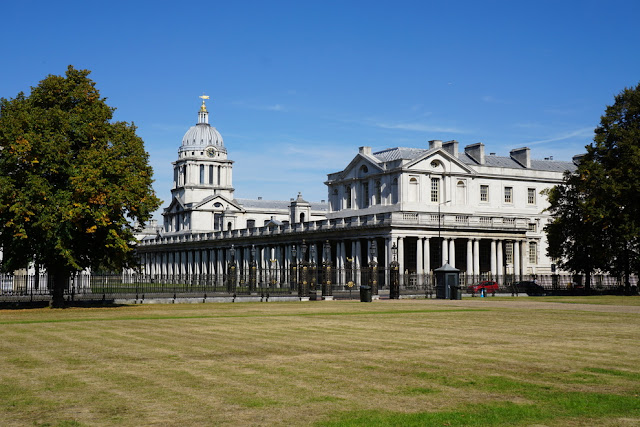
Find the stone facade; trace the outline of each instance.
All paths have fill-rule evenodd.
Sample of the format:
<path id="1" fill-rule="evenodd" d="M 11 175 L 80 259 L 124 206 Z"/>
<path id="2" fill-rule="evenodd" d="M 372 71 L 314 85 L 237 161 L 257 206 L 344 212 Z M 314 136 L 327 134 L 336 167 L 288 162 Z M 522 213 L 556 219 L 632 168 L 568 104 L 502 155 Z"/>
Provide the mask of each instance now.
<path id="1" fill-rule="evenodd" d="M 146 274 L 220 274 L 229 260 L 231 247 L 240 267 L 248 266 L 253 248 L 259 268 L 276 268 L 283 272 L 303 258 L 299 247 L 304 240 L 312 249 L 306 255 L 318 263 L 328 258 L 336 268 L 359 267 L 375 259 L 382 267 L 388 266 L 396 247 L 401 274 L 421 277 L 447 262 L 463 272 L 470 280 L 507 275 L 521 276 L 550 273 L 552 262 L 546 256 L 546 241 L 543 229 L 549 218 L 544 211 L 547 203 L 542 191 L 560 182 L 564 171 L 576 168 L 572 162 L 532 159 L 527 147 L 512 150 L 508 158 L 486 152 L 483 143 L 468 145 L 461 152 L 457 141 L 430 141 L 428 148 L 391 148 L 378 152 L 362 147 L 345 169 L 327 176 L 328 203 L 309 203 L 300 196 L 288 201 L 235 199 L 232 183 L 232 166 L 220 135 L 208 122 L 208 113 L 203 101 L 197 125 L 186 132 L 175 163 L 171 204 L 164 210 L 164 225 L 161 232 L 144 238 L 137 248 Z"/>

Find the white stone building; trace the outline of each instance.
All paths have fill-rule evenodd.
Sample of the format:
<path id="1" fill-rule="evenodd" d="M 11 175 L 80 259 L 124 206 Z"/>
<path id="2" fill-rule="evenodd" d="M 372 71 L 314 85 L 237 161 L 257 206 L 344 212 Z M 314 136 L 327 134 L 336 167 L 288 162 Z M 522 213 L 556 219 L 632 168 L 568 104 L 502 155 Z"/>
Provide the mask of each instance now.
<path id="1" fill-rule="evenodd" d="M 187 274 L 220 274 L 229 258 L 232 245 L 240 267 L 248 267 L 253 247 L 259 268 L 279 268 L 285 284 L 288 267 L 301 259 L 300 245 L 304 241 L 315 250 L 308 252 L 319 263 L 326 255 L 339 270 L 348 265 L 357 268 L 374 258 L 384 268 L 392 259 L 392 247 L 396 246 L 402 275 L 420 278 L 446 262 L 460 269 L 468 281 L 491 277 L 500 279 L 503 275 L 549 274 L 552 262 L 546 256 L 546 241 L 543 228 L 547 221 L 546 200 L 541 191 L 561 182 L 564 171 L 576 168 L 572 162 L 531 159 L 529 148 L 513 149 L 508 158 L 485 153 L 485 146 L 480 143 L 469 145 L 460 153 L 457 141 L 430 141 L 427 149 L 393 147 L 376 153 L 363 146 L 344 170 L 327 175 L 328 203 L 308 203 L 301 197 L 284 201 L 235 199 L 232 178 L 233 161 L 229 159 L 220 133 L 208 123 L 208 113 L 203 99 L 197 123 L 186 132 L 174 163 L 174 180 L 171 202 L 165 210 L 163 232 L 140 241 L 138 249 L 146 273 L 158 275 Z M 325 255 L 321 248 L 328 243 L 332 253 Z M 377 251 L 369 251 L 374 241 Z"/>
<path id="2" fill-rule="evenodd" d="M 232 178 L 233 161 L 228 159 L 222 137 L 215 127 L 209 125 L 209 115 L 204 99 L 198 115 L 198 122 L 185 133 L 178 154 L 178 159 L 173 163 L 174 173 L 171 204 L 163 211 L 165 233 L 193 233 L 253 228 L 271 224 L 295 223 L 324 219 L 326 214 L 326 203 L 312 204 L 304 200 L 301 195 L 289 201 L 277 201 L 241 199 L 235 199 Z"/>

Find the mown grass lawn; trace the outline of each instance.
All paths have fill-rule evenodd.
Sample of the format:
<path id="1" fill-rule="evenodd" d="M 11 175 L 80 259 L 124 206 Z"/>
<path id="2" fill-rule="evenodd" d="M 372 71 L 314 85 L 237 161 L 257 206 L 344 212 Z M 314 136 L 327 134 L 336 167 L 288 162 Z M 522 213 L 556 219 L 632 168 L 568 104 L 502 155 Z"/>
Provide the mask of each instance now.
<path id="1" fill-rule="evenodd" d="M 0 425 L 72 426 L 87 425 L 332 425 L 470 425 L 627 426 L 640 425 L 640 297 L 569 297 L 565 298 L 477 298 L 458 301 L 424 300 L 377 301 L 372 303 L 343 301 L 276 303 L 143 305 L 106 308 L 3 310 L 0 317 Z"/>

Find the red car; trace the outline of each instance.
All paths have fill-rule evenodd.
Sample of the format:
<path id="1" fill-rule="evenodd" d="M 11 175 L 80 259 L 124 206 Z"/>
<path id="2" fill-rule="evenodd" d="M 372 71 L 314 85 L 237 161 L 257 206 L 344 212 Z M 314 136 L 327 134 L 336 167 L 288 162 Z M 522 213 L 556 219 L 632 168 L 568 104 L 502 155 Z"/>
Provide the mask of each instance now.
<path id="1" fill-rule="evenodd" d="M 467 288 L 467 292 L 473 294 L 480 293 L 484 289 L 485 293 L 490 293 L 495 294 L 499 290 L 499 286 L 497 282 L 491 281 L 484 281 L 477 284 L 472 285 Z"/>

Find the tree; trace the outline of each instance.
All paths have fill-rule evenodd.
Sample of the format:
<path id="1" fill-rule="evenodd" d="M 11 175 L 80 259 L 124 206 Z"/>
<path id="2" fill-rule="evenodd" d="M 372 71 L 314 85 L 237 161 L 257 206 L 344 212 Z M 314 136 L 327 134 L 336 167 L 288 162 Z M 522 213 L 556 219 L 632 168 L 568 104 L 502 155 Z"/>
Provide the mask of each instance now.
<path id="1" fill-rule="evenodd" d="M 69 278 L 73 273 L 87 268 L 116 270 L 136 266 L 133 243 L 136 227 L 144 226 L 161 202 L 152 189 L 152 172 L 142 140 L 135 133 L 135 126 L 126 122 L 112 122 L 114 108 L 109 107 L 99 93 L 87 70 L 77 70 L 69 66 L 64 76 L 49 75 L 31 90 L 29 97 L 20 92 L 14 99 L 0 99 L 0 243 L 3 253 L 2 270 L 7 272 L 26 267 L 31 262 L 46 269 L 52 294 L 52 307 L 64 306 L 63 292 Z"/>
<path id="2" fill-rule="evenodd" d="M 585 292 L 590 293 L 592 273 L 597 269 L 604 267 L 604 255 L 601 245 L 601 231 L 597 219 L 599 215 L 594 209 L 594 199 L 589 187 L 584 185 L 585 176 L 578 173 L 566 172 L 562 184 L 554 187 L 546 191 L 550 205 L 547 209 L 554 219 L 544 227 L 548 238 L 548 246 L 547 253 L 552 259 L 556 259 L 560 268 L 575 273 L 586 274 Z"/>
<path id="3" fill-rule="evenodd" d="M 640 180 L 637 175 L 640 170 L 640 84 L 634 88 L 627 88 L 615 97 L 615 104 L 607 107 L 599 126 L 595 130 L 594 142 L 586 147 L 587 153 L 583 156 L 575 173 L 566 175 L 563 183 L 550 191 L 550 211 L 555 217 L 554 221 L 546 227 L 549 241 L 549 256 L 562 258 L 561 264 L 572 271 L 585 272 L 591 263 L 591 270 L 598 268 L 623 277 L 626 293 L 631 291 L 629 274 L 640 272 Z"/>

